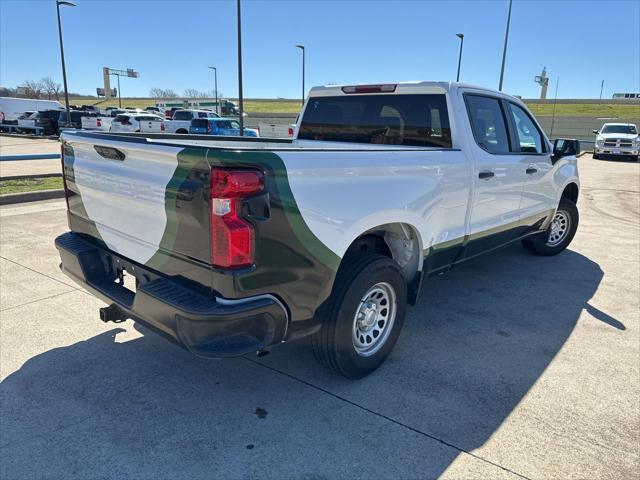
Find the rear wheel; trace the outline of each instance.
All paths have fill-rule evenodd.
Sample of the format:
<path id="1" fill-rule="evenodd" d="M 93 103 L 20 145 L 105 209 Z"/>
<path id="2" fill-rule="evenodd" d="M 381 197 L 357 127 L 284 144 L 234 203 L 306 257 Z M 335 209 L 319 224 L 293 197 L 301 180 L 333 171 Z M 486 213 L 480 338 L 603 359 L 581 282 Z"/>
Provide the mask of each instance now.
<path id="1" fill-rule="evenodd" d="M 574 202 L 566 198 L 561 200 L 548 229 L 546 234 L 538 238 L 534 239 L 523 240 L 522 243 L 525 248 L 536 255 L 545 256 L 555 255 L 565 250 L 571 242 L 577 230 L 579 220 L 579 216 L 577 208 Z"/>
<path id="2" fill-rule="evenodd" d="M 600 158 L 598 154 L 597 155 L 596 151 L 594 147 L 593 155 L 593 159 L 598 159 Z"/>
<path id="3" fill-rule="evenodd" d="M 362 254 L 358 253 L 346 258 L 337 275 L 332 294 L 318 314 L 323 322 L 322 329 L 311 337 L 311 345 L 316 359 L 325 366 L 351 379 L 362 378 L 377 369 L 386 359 L 395 345 L 404 321 L 406 308 L 407 290 L 405 279 L 398 264 L 389 258 L 378 254 Z"/>
<path id="4" fill-rule="evenodd" d="M 183 129 L 180 129 L 175 132 L 178 134 L 185 134 L 189 133 L 187 131 Z"/>

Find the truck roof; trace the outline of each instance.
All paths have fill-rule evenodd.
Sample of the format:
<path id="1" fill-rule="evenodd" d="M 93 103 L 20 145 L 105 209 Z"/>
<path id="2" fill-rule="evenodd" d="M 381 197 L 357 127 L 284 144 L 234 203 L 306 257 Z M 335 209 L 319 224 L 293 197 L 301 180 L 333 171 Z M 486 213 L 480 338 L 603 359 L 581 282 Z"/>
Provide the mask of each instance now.
<path id="1" fill-rule="evenodd" d="M 459 82 L 445 81 L 410 81 L 406 82 L 401 82 L 378 84 L 360 84 L 338 85 L 330 85 L 313 87 L 310 91 L 310 96 L 325 96 L 346 95 L 342 88 L 355 87 L 395 86 L 395 90 L 387 91 L 382 90 L 378 92 L 357 92 L 361 94 L 389 93 L 406 94 L 445 93 L 451 90 L 464 87 L 495 93 L 497 92 L 496 90 L 476 85 Z M 502 95 L 513 97 L 503 92 L 499 92 Z"/>

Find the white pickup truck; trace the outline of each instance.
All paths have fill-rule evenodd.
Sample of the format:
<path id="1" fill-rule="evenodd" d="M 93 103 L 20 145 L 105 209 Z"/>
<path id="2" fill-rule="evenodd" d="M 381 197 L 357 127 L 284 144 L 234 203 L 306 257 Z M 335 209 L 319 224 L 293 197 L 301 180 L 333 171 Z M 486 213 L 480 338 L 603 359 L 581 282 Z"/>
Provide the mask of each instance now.
<path id="1" fill-rule="evenodd" d="M 520 99 L 488 89 L 458 83 L 418 82 L 414 83 L 313 87 L 296 126 L 297 139 L 276 139 L 145 134 L 111 134 L 66 131 L 63 135 L 63 166 L 70 231 L 56 238 L 63 272 L 109 305 L 99 310 L 103 321 L 121 321 L 128 318 L 144 323 L 199 356 L 224 357 L 266 350 L 277 344 L 309 335 L 316 359 L 348 378 L 360 378 L 378 368 L 390 353 L 400 333 L 408 304 L 414 304 L 425 276 L 444 272 L 460 263 L 515 241 L 535 255 L 556 255 L 568 247 L 578 227 L 578 141 L 559 139 L 552 145 Z"/>
<path id="2" fill-rule="evenodd" d="M 611 156 L 631 158 L 637 161 L 640 160 L 640 136 L 636 124 L 626 123 L 605 123 L 600 130 L 592 130 L 596 137 L 593 154 L 593 159 L 598 159 L 604 156 Z"/>
<path id="3" fill-rule="evenodd" d="M 206 110 L 177 110 L 175 111 L 171 120 L 162 120 L 145 123 L 141 123 L 140 127 L 140 131 L 144 133 L 156 133 L 160 132 L 182 134 L 188 134 L 193 119 L 219 118 L 219 116 L 214 112 Z"/>
<path id="4" fill-rule="evenodd" d="M 293 138 L 296 124 L 279 124 L 263 123 L 259 123 L 258 128 L 259 135 L 262 137 L 273 138 Z"/>

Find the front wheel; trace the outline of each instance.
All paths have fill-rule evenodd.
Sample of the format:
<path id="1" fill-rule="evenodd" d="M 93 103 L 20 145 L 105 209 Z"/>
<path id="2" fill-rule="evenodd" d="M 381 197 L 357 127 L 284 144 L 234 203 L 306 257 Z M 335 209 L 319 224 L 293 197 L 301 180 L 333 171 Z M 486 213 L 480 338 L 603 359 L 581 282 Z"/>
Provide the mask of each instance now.
<path id="1" fill-rule="evenodd" d="M 598 154 L 597 154 L 595 149 L 594 149 L 592 157 L 594 158 L 592 159 L 598 159 L 600 158 Z"/>
<path id="2" fill-rule="evenodd" d="M 403 324 L 406 310 L 407 292 L 406 282 L 399 265 L 388 257 L 375 254 L 355 254 L 346 258 L 337 275 L 332 294 L 318 313 L 323 323 L 321 330 L 311 337 L 311 345 L 315 357 L 320 363 L 350 379 L 362 378 L 377 369 L 388 357 L 397 340 Z"/>
<path id="3" fill-rule="evenodd" d="M 545 256 L 555 255 L 565 250 L 571 242 L 577 230 L 579 219 L 579 214 L 575 203 L 566 198 L 561 200 L 556 211 L 546 234 L 539 238 L 523 240 L 522 243 L 525 248 L 536 255 Z"/>

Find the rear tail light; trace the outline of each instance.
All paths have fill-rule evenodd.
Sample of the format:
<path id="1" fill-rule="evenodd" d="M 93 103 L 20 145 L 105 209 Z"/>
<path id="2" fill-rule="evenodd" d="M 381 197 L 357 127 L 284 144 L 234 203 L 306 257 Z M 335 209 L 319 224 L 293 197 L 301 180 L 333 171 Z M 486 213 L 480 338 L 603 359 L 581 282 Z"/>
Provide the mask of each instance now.
<path id="1" fill-rule="evenodd" d="M 165 125 L 166 124 L 162 123 L 160 125 L 160 131 L 164 132 L 165 130 Z"/>
<path id="2" fill-rule="evenodd" d="M 211 122 L 207 122 L 207 132 L 211 133 L 213 129 L 213 127 Z"/>
<path id="3" fill-rule="evenodd" d="M 288 128 L 288 133 L 289 137 L 293 137 L 294 133 L 294 129 L 291 127 Z"/>
<path id="4" fill-rule="evenodd" d="M 340 89 L 346 94 L 352 94 L 375 93 L 388 93 L 395 92 L 397 84 L 377 84 L 373 85 L 365 85 L 345 86 Z"/>
<path id="5" fill-rule="evenodd" d="M 248 221 L 242 217 L 242 207 L 243 199 L 260 192 L 264 189 L 264 178 L 261 172 L 254 170 L 234 170 L 215 168 L 211 172 L 210 196 L 211 206 L 211 263 L 215 266 L 223 268 L 236 268 L 250 266 L 254 261 L 255 239 L 254 226 Z"/>
<path id="6" fill-rule="evenodd" d="M 97 119 L 96 122 L 97 127 L 101 127 L 102 125 L 101 119 Z"/>

